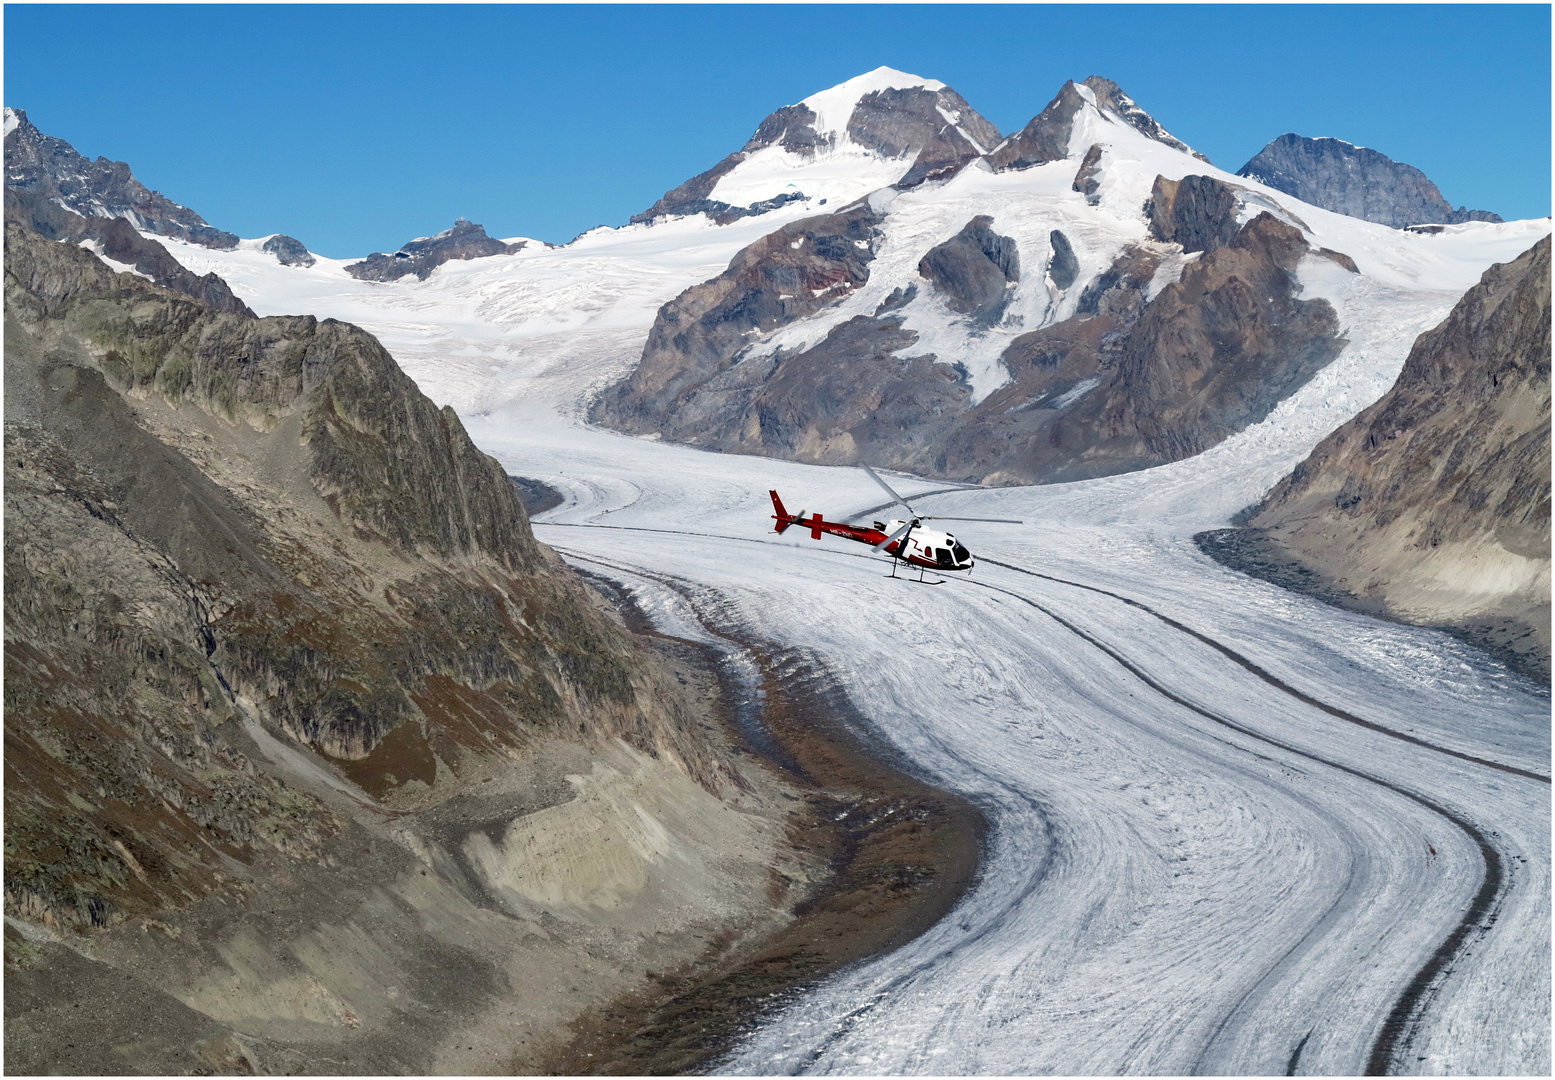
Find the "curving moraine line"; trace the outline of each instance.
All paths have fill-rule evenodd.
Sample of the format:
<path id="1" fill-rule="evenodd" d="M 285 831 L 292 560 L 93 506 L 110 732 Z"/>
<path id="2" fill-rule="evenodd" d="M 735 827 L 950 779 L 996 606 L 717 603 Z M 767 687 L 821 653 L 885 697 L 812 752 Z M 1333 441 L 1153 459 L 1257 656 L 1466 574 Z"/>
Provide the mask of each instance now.
<path id="1" fill-rule="evenodd" d="M 904 986 L 960 949 L 980 941 L 998 927 L 1005 915 L 1020 908 L 1045 878 L 1052 856 L 1049 850 L 1029 875 L 1024 886 L 1000 903 L 983 925 L 883 983 L 865 1003 L 847 1011 L 833 1021 L 833 1027 L 793 1069 L 796 1074 L 820 1060 L 828 1050 L 846 1035 L 890 993 Z M 557 547 L 570 557 L 611 570 L 651 580 L 671 590 L 685 600 L 703 629 L 737 649 L 745 648 L 739 642 L 714 628 L 700 609 L 685 580 L 627 563 L 615 562 L 593 554 Z M 999 784 L 1006 795 L 1025 804 L 1045 830 L 1049 830 L 1047 809 L 1030 794 Z M 951 747 L 935 738 L 935 745 L 946 758 L 958 763 L 968 771 L 998 784 Z M 686 535 L 714 538 L 711 534 L 682 533 Z M 629 528 L 612 526 L 599 526 L 607 528 Z"/>
<path id="2" fill-rule="evenodd" d="M 966 583 L 1006 595 L 1039 611 L 1104 654 L 1157 693 L 1221 727 L 1384 788 L 1418 804 L 1457 827 L 1479 851 L 1483 866 L 1480 885 L 1462 918 L 1405 987 L 1389 1011 L 1368 1053 L 1365 1075 L 1388 1075 L 1395 1056 L 1419 1025 L 1432 992 L 1476 930 L 1488 931 L 1486 919 L 1498 905 L 1509 881 L 1501 853 L 1476 825 L 1442 804 L 1385 779 L 1261 733 L 1211 711 L 1170 690 L 1109 645 L 1035 600 L 999 586 L 969 579 Z M 1213 649 L 1279 691 L 1340 720 L 1431 751 L 1548 785 L 1551 778 L 1527 769 L 1471 755 L 1378 724 L 1321 701 L 1283 681 L 1242 654 L 1139 601 L 1102 588 L 1041 573 L 983 557 L 984 562 L 1021 574 L 1107 596 L 1144 612 Z M 534 522 L 538 527 L 593 528 L 685 536 L 771 545 L 769 540 L 692 531 L 584 523 Z M 872 1002 L 843 1017 L 847 1029 L 873 1007 Z M 874 561 L 870 555 L 826 550 L 825 555 Z M 813 1062 L 845 1029 L 836 1031 L 805 1063 Z M 1290 1058 L 1289 1068 L 1294 1070 L 1306 1041 L 1305 1037 Z M 942 492 L 918 493 L 915 498 Z M 885 506 L 860 512 L 871 513 Z"/>

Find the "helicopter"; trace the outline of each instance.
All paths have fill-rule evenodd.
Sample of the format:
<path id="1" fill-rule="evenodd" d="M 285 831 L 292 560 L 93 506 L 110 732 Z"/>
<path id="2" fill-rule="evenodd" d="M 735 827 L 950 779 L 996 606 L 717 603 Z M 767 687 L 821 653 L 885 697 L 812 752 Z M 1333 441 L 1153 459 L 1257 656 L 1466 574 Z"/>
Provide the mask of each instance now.
<path id="1" fill-rule="evenodd" d="M 891 577 L 895 579 L 898 562 L 919 570 L 917 582 L 927 584 L 943 584 L 924 578 L 925 570 L 940 572 L 970 572 L 976 562 L 969 550 L 950 533 L 924 527 L 923 522 L 932 520 L 1024 524 L 1020 520 L 929 516 L 919 514 L 866 463 L 860 463 L 869 476 L 909 513 L 907 518 L 873 522 L 869 528 L 824 520 L 822 513 L 809 514 L 802 510 L 797 514 L 788 514 L 777 491 L 769 490 L 774 510 L 775 532 L 781 534 L 794 524 L 809 529 L 814 540 L 826 533 L 865 544 L 892 557 Z"/>

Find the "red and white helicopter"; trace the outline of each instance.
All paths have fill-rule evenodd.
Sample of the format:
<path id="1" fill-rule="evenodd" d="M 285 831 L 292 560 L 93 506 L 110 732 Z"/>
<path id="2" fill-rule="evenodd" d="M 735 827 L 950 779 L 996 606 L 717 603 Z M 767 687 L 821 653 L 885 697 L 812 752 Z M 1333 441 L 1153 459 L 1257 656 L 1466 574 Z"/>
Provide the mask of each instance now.
<path id="1" fill-rule="evenodd" d="M 776 490 L 770 491 L 774 509 L 775 531 L 780 534 L 794 524 L 810 530 L 812 538 L 817 540 L 825 533 L 867 544 L 893 558 L 891 577 L 895 578 L 897 562 L 918 567 L 920 583 L 939 585 L 942 581 L 925 581 L 925 570 L 941 572 L 971 571 L 975 561 L 967 548 L 950 533 L 923 527 L 922 522 L 933 520 L 1025 524 L 1020 520 L 947 517 L 937 517 L 919 514 L 866 464 L 860 463 L 871 478 L 908 512 L 909 518 L 873 522 L 870 528 L 825 521 L 821 512 L 806 517 L 806 510 L 791 515 L 786 510 Z"/>

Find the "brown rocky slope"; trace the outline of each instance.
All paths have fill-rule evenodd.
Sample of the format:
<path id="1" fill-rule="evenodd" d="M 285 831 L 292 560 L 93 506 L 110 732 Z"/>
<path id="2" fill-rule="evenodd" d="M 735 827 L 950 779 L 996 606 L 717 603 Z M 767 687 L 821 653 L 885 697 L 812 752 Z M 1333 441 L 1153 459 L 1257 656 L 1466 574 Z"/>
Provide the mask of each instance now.
<path id="1" fill-rule="evenodd" d="M 5 258 L 5 761 L 6 1067 L 9 1072 L 463 1072 L 508 1068 L 562 1035 L 567 1021 L 643 983 L 647 969 L 687 963 L 719 943 L 785 926 L 802 883 L 825 872 L 785 843 L 791 807 L 775 778 L 732 751 L 708 722 L 709 676 L 645 650 L 602 602 L 533 537 L 507 476 L 472 444 L 454 414 L 427 401 L 372 336 L 344 323 L 216 310 L 9 222 Z"/>
<path id="2" fill-rule="evenodd" d="M 1282 567 L 1306 571 L 1313 589 L 1345 604 L 1419 624 L 1454 628 L 1544 681 L 1550 676 L 1550 480 L 1551 242 L 1548 236 L 1516 260 L 1489 268 L 1440 326 L 1418 338 L 1395 385 L 1384 397 L 1327 438 L 1250 513 L 1248 534 L 1208 534 L 1200 544 L 1235 565 L 1278 575 Z"/>

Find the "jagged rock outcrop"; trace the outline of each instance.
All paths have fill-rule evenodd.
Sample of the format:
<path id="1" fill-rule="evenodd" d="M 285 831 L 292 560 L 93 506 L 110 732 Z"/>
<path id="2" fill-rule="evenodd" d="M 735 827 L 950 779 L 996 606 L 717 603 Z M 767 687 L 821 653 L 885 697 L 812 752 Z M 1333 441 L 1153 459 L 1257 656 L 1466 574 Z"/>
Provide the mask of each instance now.
<path id="1" fill-rule="evenodd" d="M 1061 290 L 1067 290 L 1076 280 L 1079 270 L 1079 264 L 1071 244 L 1062 231 L 1054 229 L 1050 234 L 1050 241 L 1052 252 L 1048 264 L 1048 275 L 1055 287 Z"/>
<path id="2" fill-rule="evenodd" d="M 393 254 L 374 253 L 365 260 L 345 266 L 346 272 L 360 280 L 387 282 L 412 274 L 423 281 L 438 267 L 451 260 L 465 260 L 519 252 L 529 243 L 524 240 L 508 243 L 489 237 L 482 226 L 460 217 L 453 227 L 432 237 L 419 238 L 408 243 Z"/>
<path id="3" fill-rule="evenodd" d="M 132 269 L 155 283 L 184 294 L 214 309 L 252 314 L 221 277 L 214 273 L 197 275 L 186 269 L 159 243 L 143 235 L 126 219 L 84 216 L 65 209 L 39 191 L 7 186 L 5 193 L 5 220 L 51 240 L 86 246 L 104 258 Z"/>
<path id="4" fill-rule="evenodd" d="M 1019 279 L 1019 257 L 1015 240 L 992 231 L 993 217 L 980 214 L 967 223 L 959 233 L 928 251 L 919 262 L 918 271 L 945 299 L 951 310 L 970 316 L 975 325 L 986 326 L 998 322 L 1006 305 L 1008 287 Z"/>
<path id="5" fill-rule="evenodd" d="M 1092 75 L 1082 83 L 1066 82 L 1054 99 L 1019 132 L 1009 138 L 986 157 L 987 164 L 996 171 L 1027 168 L 1068 158 L 1074 119 L 1090 98 L 1109 118 L 1126 123 L 1147 137 L 1198 157 L 1203 158 L 1169 133 L 1110 80 Z M 1094 168 L 1095 162 L 1088 159 L 1086 165 Z"/>
<path id="6" fill-rule="evenodd" d="M 262 245 L 262 249 L 273 254 L 282 265 L 308 267 L 315 264 L 316 259 L 299 240 L 284 234 L 277 234 L 266 239 Z"/>
<path id="7" fill-rule="evenodd" d="M 1073 81 L 1067 81 L 1053 100 L 1019 132 L 1011 136 L 987 156 L 988 165 L 997 171 L 1022 169 L 1063 159 L 1068 156 L 1069 144 L 1074 117 L 1085 104 Z"/>
<path id="8" fill-rule="evenodd" d="M 1352 607 L 1382 612 L 1407 621 L 1456 629 L 1546 682 L 1550 675 L 1550 476 L 1551 242 L 1548 235 L 1519 259 L 1491 267 L 1439 326 L 1418 338 L 1395 385 L 1381 399 L 1325 439 L 1249 515 L 1252 536 L 1208 546 L 1232 550 L 1231 565 L 1294 563 L 1314 579 L 1314 591 Z M 1237 561 L 1236 547 L 1249 557 Z"/>
<path id="9" fill-rule="evenodd" d="M 92 162 L 63 140 L 42 134 L 27 118 L 24 110 L 4 109 L 6 186 L 38 195 L 43 202 L 60 201 L 69 211 L 91 218 L 125 218 L 137 228 L 212 248 L 227 249 L 237 247 L 238 236 L 209 226 L 199 214 L 150 190 L 134 178 L 127 164 L 100 157 Z"/>
<path id="10" fill-rule="evenodd" d="M 1298 300 L 1297 265 L 1310 249 L 1299 231 L 1264 212 L 1237 230 L 1227 244 L 1209 250 L 1149 304 L 1129 338 L 1098 414 L 1099 430 L 1117 453 L 1119 441 L 1142 464 L 1176 460 L 1196 454 L 1263 417 L 1336 357 L 1343 345 L 1336 313 L 1326 300 Z M 1069 438 L 1077 417 L 1066 417 L 1054 439 Z"/>
<path id="11" fill-rule="evenodd" d="M 945 86 L 932 90 L 914 87 L 876 91 L 861 97 L 848 121 L 847 132 L 852 141 L 891 159 L 915 154 L 913 164 L 896 183 L 905 189 L 930 180 L 944 180 L 998 144 L 1002 134 L 953 90 Z"/>
<path id="12" fill-rule="evenodd" d="M 1453 209 L 1422 171 L 1372 150 L 1332 138 L 1307 138 L 1289 132 L 1272 141 L 1237 173 L 1325 209 L 1398 228 L 1427 223 L 1456 224 L 1471 221 L 1500 222 L 1502 217 L 1484 210 Z"/>
<path id="13" fill-rule="evenodd" d="M 1101 173 L 1100 164 L 1103 151 L 1101 144 L 1091 144 L 1072 183 L 1072 190 L 1084 195 L 1088 203 L 1093 206 L 1099 204 L 1100 177 Z"/>
<path id="14" fill-rule="evenodd" d="M 1152 235 L 1157 239 L 1180 244 L 1186 253 L 1209 251 L 1227 245 L 1237 232 L 1235 194 L 1229 186 L 1211 176 L 1189 175 L 1176 182 L 1157 176 L 1146 211 Z"/>

